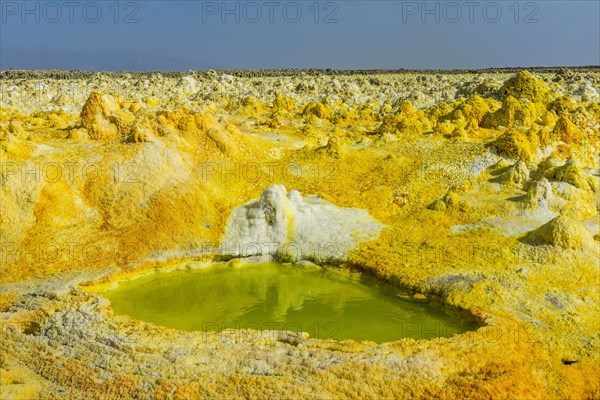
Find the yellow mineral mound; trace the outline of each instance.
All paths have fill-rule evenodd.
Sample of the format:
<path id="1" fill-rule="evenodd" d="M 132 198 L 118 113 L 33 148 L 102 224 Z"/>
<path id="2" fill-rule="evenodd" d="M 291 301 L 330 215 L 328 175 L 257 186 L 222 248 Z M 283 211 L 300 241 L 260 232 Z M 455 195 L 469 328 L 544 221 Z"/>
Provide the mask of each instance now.
<path id="1" fill-rule="evenodd" d="M 587 190 L 596 191 L 598 190 L 596 178 L 584 171 L 579 163 L 573 159 L 569 159 L 563 166 L 551 167 L 546 170 L 544 174 L 547 178 L 554 179 L 566 182 L 580 189 Z"/>
<path id="2" fill-rule="evenodd" d="M 203 118 L 201 114 L 196 115 L 194 114 L 183 114 L 177 122 L 177 127 L 180 131 L 187 132 L 193 132 L 197 130 L 202 126 L 203 122 Z"/>
<path id="3" fill-rule="evenodd" d="M 520 160 L 506 170 L 500 177 L 500 182 L 507 184 L 521 184 L 525 183 L 528 179 L 530 172 L 525 163 L 521 160 Z"/>
<path id="4" fill-rule="evenodd" d="M 549 200 L 552 196 L 552 189 L 549 181 L 543 177 L 533 182 L 532 182 L 527 191 L 527 200 L 529 204 L 533 206 L 538 204 L 544 200 Z"/>
<path id="5" fill-rule="evenodd" d="M 287 98 L 280 94 L 276 94 L 275 101 L 274 99 L 273 106 L 273 112 L 282 112 L 284 111 L 289 112 L 295 109 L 295 104 L 294 100 Z"/>
<path id="6" fill-rule="evenodd" d="M 11 137 L 20 139 L 24 139 L 28 136 L 21 122 L 17 120 L 12 120 L 7 123 L 0 124 L 0 141 Z"/>
<path id="7" fill-rule="evenodd" d="M 187 110 L 180 108 L 173 110 L 161 110 L 156 113 L 155 124 L 156 129 L 158 133 L 162 136 L 166 136 L 178 133 L 178 128 L 182 122 L 187 113 Z"/>
<path id="8" fill-rule="evenodd" d="M 234 156 L 238 154 L 238 149 L 239 145 L 232 134 L 231 130 L 224 129 L 220 126 L 215 125 L 207 130 L 206 135 L 216 146 L 224 155 L 229 156 Z"/>
<path id="9" fill-rule="evenodd" d="M 383 121 L 377 130 L 378 133 L 383 134 L 388 133 L 395 134 L 399 136 L 418 136 L 432 129 L 431 124 L 425 112 L 413 108 L 412 103 L 408 102 L 404 102 L 400 104 L 397 112 L 384 118 Z"/>
<path id="10" fill-rule="evenodd" d="M 130 143 L 151 142 L 155 140 L 155 136 L 152 129 L 146 121 L 135 121 L 130 131 L 128 136 L 124 138 L 124 142 Z"/>
<path id="11" fill-rule="evenodd" d="M 36 223 L 43 226 L 60 227 L 68 227 L 84 222 L 86 217 L 93 215 L 93 210 L 84 204 L 81 198 L 77 196 L 71 187 L 66 181 L 62 180 L 61 181 L 47 185 L 40 190 L 38 200 L 34 212 Z"/>
<path id="12" fill-rule="evenodd" d="M 482 124 L 486 115 L 491 111 L 492 111 L 492 107 L 498 108 L 497 102 L 491 99 L 486 100 L 481 97 L 476 95 L 467 99 L 464 103 L 457 107 L 457 110 L 460 110 L 464 118 L 468 121 L 475 121 L 478 126 Z"/>
<path id="13" fill-rule="evenodd" d="M 305 106 L 303 111 L 303 115 L 308 116 L 313 115 L 317 117 L 323 119 L 327 119 L 331 117 L 332 112 L 331 108 L 327 105 L 322 103 L 314 102 L 310 102 Z"/>
<path id="14" fill-rule="evenodd" d="M 572 112 L 577 106 L 577 105 L 573 100 L 572 96 L 568 95 L 558 97 L 558 98 L 550 104 L 549 109 L 553 111 L 559 115 Z"/>
<path id="15" fill-rule="evenodd" d="M 501 158 L 497 163 L 493 165 L 488 168 L 489 173 L 494 176 L 498 176 L 506 172 L 511 165 L 510 162 L 503 158 Z"/>
<path id="16" fill-rule="evenodd" d="M 509 95 L 517 99 L 526 99 L 531 102 L 546 104 L 550 101 L 551 98 L 549 90 L 546 84 L 541 80 L 535 77 L 530 73 L 525 70 L 518 73 L 513 77 L 507 80 L 501 88 L 500 91 L 504 101 Z"/>
<path id="17" fill-rule="evenodd" d="M 5 155 L 9 156 L 17 160 L 27 160 L 31 159 L 32 155 L 36 150 L 36 146 L 29 141 L 21 139 L 11 134 L 6 134 L 0 141 L 0 159 L 4 160 Z"/>
<path id="18" fill-rule="evenodd" d="M 255 117 L 265 112 L 267 108 L 262 104 L 260 100 L 253 96 L 247 96 L 242 102 L 242 107 L 237 110 L 238 115 L 243 116 L 253 116 Z"/>
<path id="19" fill-rule="evenodd" d="M 465 138 L 478 136 L 479 129 L 482 125 L 487 115 L 494 110 L 499 109 L 499 103 L 491 99 L 486 100 L 481 97 L 476 95 L 464 100 L 460 101 L 448 110 L 441 106 L 436 106 L 431 108 L 428 113 L 433 121 L 437 121 L 433 130 L 436 133 L 453 138 Z"/>
<path id="20" fill-rule="evenodd" d="M 521 101 L 512 96 L 506 96 L 502 103 L 502 107 L 493 113 L 488 113 L 483 121 L 482 126 L 489 128 L 496 128 L 500 126 L 515 127 L 531 127 L 540 117 L 546 113 L 546 107 L 541 103 L 534 103 L 527 100 Z"/>
<path id="21" fill-rule="evenodd" d="M 343 144 L 340 138 L 334 136 L 329 138 L 326 145 L 317 149 L 316 148 L 316 153 L 321 154 L 325 154 L 330 157 L 338 159 L 341 158 L 344 152 Z"/>
<path id="22" fill-rule="evenodd" d="M 552 128 L 556 125 L 557 119 L 557 115 L 555 111 L 548 111 L 540 115 L 540 116 L 536 122 L 536 124 L 540 125 L 544 127 Z"/>
<path id="23" fill-rule="evenodd" d="M 536 155 L 537 151 L 536 147 L 523 132 L 512 129 L 509 129 L 496 140 L 494 144 L 498 151 L 511 157 L 516 157 L 526 162 L 529 162 L 536 159 Z"/>
<path id="24" fill-rule="evenodd" d="M 560 215 L 537 229 L 529 233 L 526 238 L 531 244 L 548 244 L 563 248 L 578 249 L 591 248 L 594 244 L 594 240 L 592 234 L 578 222 L 564 215 Z"/>
<path id="25" fill-rule="evenodd" d="M 552 144 L 553 140 L 552 129 L 547 126 L 543 126 L 540 128 L 536 127 L 532 127 L 532 128 L 528 130 L 527 135 L 528 138 L 535 147 L 546 147 Z"/>
<path id="26" fill-rule="evenodd" d="M 576 143 L 580 142 L 583 136 L 582 132 L 579 129 L 566 115 L 562 115 L 558 120 L 552 132 L 553 135 L 561 140 L 566 143 Z"/>
<path id="27" fill-rule="evenodd" d="M 561 166 L 564 165 L 564 161 L 560 158 L 556 152 L 553 152 L 553 153 L 538 164 L 538 168 L 540 171 L 544 171 L 544 174 L 545 173 L 553 169 Z"/>
<path id="28" fill-rule="evenodd" d="M 117 101 L 113 96 L 96 92 L 92 92 L 83 107 L 80 114 L 80 127 L 85 128 L 90 138 L 96 140 L 110 140 L 119 139 L 123 131 L 128 131 L 133 120 L 133 116 L 127 112 L 121 111 L 120 107 Z"/>
<path id="29" fill-rule="evenodd" d="M 444 196 L 428 206 L 428 209 L 439 211 L 444 211 L 449 208 L 456 206 L 460 206 L 466 204 L 462 200 L 460 195 L 459 195 L 451 189 Z"/>
<path id="30" fill-rule="evenodd" d="M 467 131 L 467 127 L 463 127 L 459 125 L 454 128 L 450 134 L 449 137 L 453 139 L 465 140 L 469 138 L 469 133 L 474 133 L 472 134 L 476 133 L 474 132 Z"/>

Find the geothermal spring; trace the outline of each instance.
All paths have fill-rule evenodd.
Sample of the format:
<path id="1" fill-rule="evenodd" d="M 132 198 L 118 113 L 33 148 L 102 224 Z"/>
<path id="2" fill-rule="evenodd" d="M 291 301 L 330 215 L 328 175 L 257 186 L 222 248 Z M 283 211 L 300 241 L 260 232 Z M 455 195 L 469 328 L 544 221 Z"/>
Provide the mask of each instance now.
<path id="1" fill-rule="evenodd" d="M 600 68 L 517 70 L 393 72 L 303 71 L 217 71 L 178 73 L 1 72 L 0 147 L 0 399 L 370 398 L 375 399 L 452 398 L 583 398 L 600 399 L 599 143 L 600 129 Z"/>

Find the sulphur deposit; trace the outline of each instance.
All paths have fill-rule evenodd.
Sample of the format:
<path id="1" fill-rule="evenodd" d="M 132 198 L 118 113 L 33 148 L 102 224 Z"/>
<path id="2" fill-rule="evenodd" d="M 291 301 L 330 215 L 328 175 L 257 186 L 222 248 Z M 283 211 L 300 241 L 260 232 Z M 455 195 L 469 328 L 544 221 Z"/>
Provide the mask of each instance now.
<path id="1" fill-rule="evenodd" d="M 3 72 L 0 98 L 0 397 L 13 399 L 114 398 L 171 399 L 224 398 L 478 398 L 600 399 L 599 149 L 600 123 L 600 69 L 579 70 L 377 74 L 286 73 L 103 74 Z M 404 339 L 388 343 L 324 340 L 288 331 L 182 332 L 113 314 L 110 303 L 96 290 L 124 279 L 168 268 L 192 267 L 218 258 L 242 268 L 248 256 L 287 258 L 278 246 L 258 252 L 248 242 L 297 244 L 293 261 L 335 264 L 335 268 L 373 275 L 405 289 L 418 298 L 430 298 L 476 317 L 483 325 L 475 331 L 433 340 Z"/>

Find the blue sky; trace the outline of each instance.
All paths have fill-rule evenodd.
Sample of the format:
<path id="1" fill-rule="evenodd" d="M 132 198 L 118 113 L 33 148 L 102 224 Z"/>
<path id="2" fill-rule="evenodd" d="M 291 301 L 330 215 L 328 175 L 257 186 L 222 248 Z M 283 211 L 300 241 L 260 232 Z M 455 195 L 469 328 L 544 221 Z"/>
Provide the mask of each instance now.
<path id="1" fill-rule="evenodd" d="M 307 68 L 364 69 L 387 68 L 476 68 L 514 66 L 600 65 L 600 1 L 461 1 L 269 1 L 153 1 L 14 1 L 0 0 L 0 68 L 35 69 L 152 70 L 176 70 L 226 68 Z"/>

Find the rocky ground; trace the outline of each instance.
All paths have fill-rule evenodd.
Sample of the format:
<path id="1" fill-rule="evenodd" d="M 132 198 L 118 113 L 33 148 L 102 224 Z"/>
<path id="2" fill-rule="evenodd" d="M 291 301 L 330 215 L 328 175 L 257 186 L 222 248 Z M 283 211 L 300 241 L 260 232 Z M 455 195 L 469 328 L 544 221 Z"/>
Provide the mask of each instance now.
<path id="1" fill-rule="evenodd" d="M 336 71 L 212 71 L 200 73 L 98 73 L 47 71 L 3 71 L 0 75 L 0 194 L 0 397 L 5 398 L 412 398 L 600 398 L 600 298 L 598 201 L 600 112 L 600 70 L 556 68 L 530 72 L 513 70 L 463 71 L 378 71 L 373 73 Z M 115 315 L 97 288 L 156 269 L 173 268 L 217 258 L 232 210 L 256 198 L 275 183 L 344 208 L 365 209 L 384 229 L 348 252 L 347 240 L 307 243 L 314 260 L 334 261 L 337 267 L 362 271 L 480 318 L 483 327 L 451 338 L 385 343 L 321 340 L 289 332 L 270 331 L 180 332 Z M 343 255 L 331 260 L 332 250 L 343 249 Z"/>

